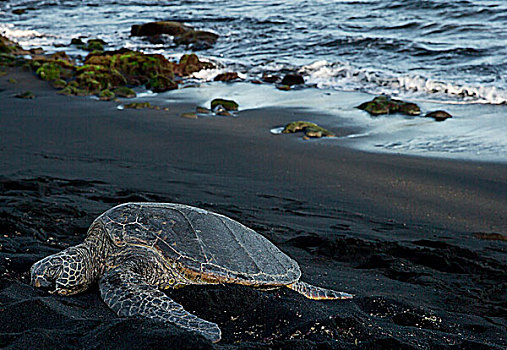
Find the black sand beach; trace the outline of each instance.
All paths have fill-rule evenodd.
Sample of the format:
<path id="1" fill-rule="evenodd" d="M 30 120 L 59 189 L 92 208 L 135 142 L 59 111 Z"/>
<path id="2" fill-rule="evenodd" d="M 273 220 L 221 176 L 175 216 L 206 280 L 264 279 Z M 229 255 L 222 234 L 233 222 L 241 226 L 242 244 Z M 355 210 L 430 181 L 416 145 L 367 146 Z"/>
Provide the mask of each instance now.
<path id="1" fill-rule="evenodd" d="M 194 111 L 195 103 L 171 103 L 169 111 L 145 110 L 117 110 L 117 102 L 98 102 L 85 97 L 64 97 L 28 72 L 12 69 L 0 82 L 0 347 L 9 348 L 273 348 L 408 348 L 501 349 L 507 345 L 506 296 L 507 165 L 360 153 L 323 140 L 302 141 L 298 135 L 270 136 L 269 128 L 306 117 L 304 110 L 270 108 L 240 111 L 238 118 L 203 118 L 195 120 L 180 118 L 181 113 Z M 169 294 L 198 316 L 220 324 L 224 338 L 217 345 L 174 327 L 146 320 L 119 318 L 102 303 L 96 287 L 76 297 L 56 297 L 28 285 L 28 269 L 36 260 L 82 241 L 90 223 L 99 214 L 114 205 L 131 201 L 179 202 L 209 209 L 237 220 L 259 232 L 300 263 L 305 281 L 355 294 L 353 301 L 313 302 L 287 289 L 264 292 L 241 286 L 186 287 Z M 18 99 L 13 96 L 29 89 L 36 97 L 31 100 Z"/>

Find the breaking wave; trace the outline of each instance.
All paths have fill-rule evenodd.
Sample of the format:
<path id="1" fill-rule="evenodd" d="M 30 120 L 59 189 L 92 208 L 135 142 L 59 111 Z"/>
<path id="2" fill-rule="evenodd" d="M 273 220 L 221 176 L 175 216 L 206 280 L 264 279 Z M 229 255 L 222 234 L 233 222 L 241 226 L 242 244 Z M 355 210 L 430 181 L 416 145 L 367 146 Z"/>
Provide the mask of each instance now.
<path id="1" fill-rule="evenodd" d="M 366 69 L 356 68 L 348 63 L 336 62 L 332 63 L 322 60 L 300 68 L 299 72 L 304 75 L 308 84 L 313 84 L 320 88 L 328 88 L 365 91 L 372 93 L 384 93 L 398 95 L 406 93 L 420 93 L 433 96 L 438 100 L 453 103 L 459 102 L 470 103 L 507 104 L 507 91 L 491 86 L 480 86 L 441 81 L 428 78 L 417 75 L 401 75 L 397 76 Z"/>

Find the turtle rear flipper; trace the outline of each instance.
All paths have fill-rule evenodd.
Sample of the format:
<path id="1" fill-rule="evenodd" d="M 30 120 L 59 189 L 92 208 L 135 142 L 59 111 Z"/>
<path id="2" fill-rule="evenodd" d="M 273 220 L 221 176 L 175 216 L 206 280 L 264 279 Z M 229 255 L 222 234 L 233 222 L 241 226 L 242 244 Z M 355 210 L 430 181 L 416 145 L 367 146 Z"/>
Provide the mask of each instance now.
<path id="1" fill-rule="evenodd" d="M 99 283 L 101 295 L 106 304 L 120 316 L 140 316 L 154 319 L 174 324 L 187 330 L 197 332 L 213 342 L 218 342 L 221 338 L 221 331 L 217 324 L 201 319 L 185 310 L 182 306 L 174 301 L 156 287 L 147 283 L 141 275 L 125 268 L 116 268 L 106 273 L 101 279 Z"/>
<path id="2" fill-rule="evenodd" d="M 334 291 L 334 290 L 327 289 L 312 285 L 302 281 L 298 281 L 294 283 L 286 286 L 310 299 L 315 300 L 326 300 L 345 299 L 349 299 L 353 298 L 353 295 L 347 293 Z"/>

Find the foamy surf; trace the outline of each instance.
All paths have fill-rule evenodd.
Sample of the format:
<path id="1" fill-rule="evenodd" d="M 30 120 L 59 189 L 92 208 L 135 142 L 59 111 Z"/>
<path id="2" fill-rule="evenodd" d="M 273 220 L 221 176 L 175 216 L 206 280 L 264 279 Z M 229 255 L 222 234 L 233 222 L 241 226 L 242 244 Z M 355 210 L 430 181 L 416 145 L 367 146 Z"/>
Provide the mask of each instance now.
<path id="1" fill-rule="evenodd" d="M 306 83 L 315 85 L 319 88 L 331 88 L 339 90 L 358 90 L 376 94 L 381 93 L 392 95 L 401 95 L 405 93 L 417 93 L 419 98 L 422 93 L 429 98 L 434 96 L 445 102 L 503 104 L 507 104 L 507 90 L 503 90 L 493 86 L 479 86 L 440 81 L 416 75 L 404 75 L 398 76 L 355 67 L 348 63 L 340 62 L 330 62 L 323 60 L 300 67 L 299 72 L 306 76 Z"/>

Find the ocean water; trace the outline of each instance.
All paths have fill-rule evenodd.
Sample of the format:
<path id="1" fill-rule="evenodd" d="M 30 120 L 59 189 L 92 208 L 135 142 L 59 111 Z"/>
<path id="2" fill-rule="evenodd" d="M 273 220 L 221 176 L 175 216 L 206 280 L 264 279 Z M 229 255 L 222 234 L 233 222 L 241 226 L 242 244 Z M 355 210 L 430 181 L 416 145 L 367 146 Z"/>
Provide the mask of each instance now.
<path id="1" fill-rule="evenodd" d="M 339 100 L 332 110 L 340 111 L 340 118 L 353 118 L 363 132 L 361 137 L 350 137 L 359 148 L 379 151 L 500 161 L 507 162 L 507 0 L 445 0 L 344 0 L 340 1 L 308 0 L 269 1 L 265 0 L 127 1 L 99 0 L 83 2 L 75 1 L 0 1 L 0 32 L 18 41 L 25 47 L 42 47 L 49 51 L 65 50 L 76 55 L 85 53 L 68 46 L 72 37 L 101 38 L 108 42 L 111 48 L 125 47 L 177 56 L 189 51 L 186 47 L 175 47 L 168 36 L 163 44 L 153 44 L 141 38 L 129 36 L 131 25 L 158 20 L 173 20 L 182 21 L 196 28 L 215 32 L 221 36 L 215 46 L 197 53 L 217 63 L 219 69 L 195 75 L 202 81 L 210 80 L 220 71 L 238 71 L 247 81 L 259 78 L 265 72 L 282 74 L 293 70 L 303 74 L 311 95 L 353 92 L 360 94 L 385 94 L 410 100 L 422 104 L 423 108 L 444 109 L 457 113 L 452 121 L 428 124 L 428 120 L 397 117 L 372 118 Z M 32 8 L 21 15 L 12 14 L 12 9 Z M 304 93 L 297 105 L 305 106 Z"/>

